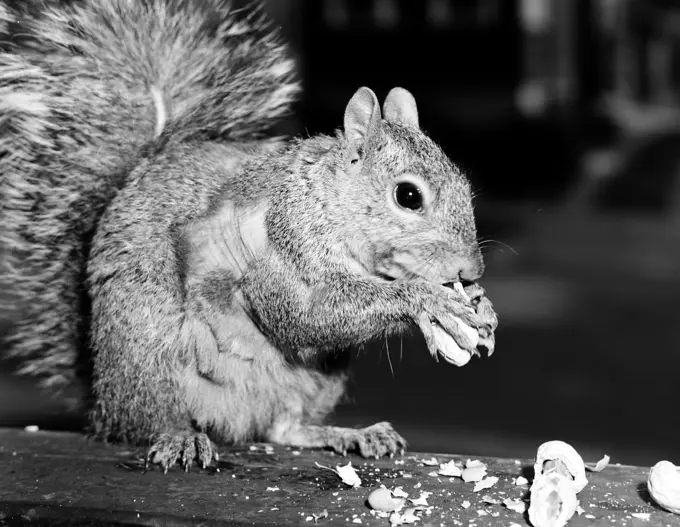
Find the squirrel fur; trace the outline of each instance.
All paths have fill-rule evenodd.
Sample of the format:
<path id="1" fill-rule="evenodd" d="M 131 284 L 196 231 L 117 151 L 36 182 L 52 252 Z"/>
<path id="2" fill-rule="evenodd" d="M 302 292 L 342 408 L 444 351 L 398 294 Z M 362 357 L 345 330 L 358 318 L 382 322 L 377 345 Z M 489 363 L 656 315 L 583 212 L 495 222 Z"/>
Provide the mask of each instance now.
<path id="1" fill-rule="evenodd" d="M 477 280 L 483 271 L 468 180 L 419 126 L 416 102 L 406 89 L 393 88 L 381 109 L 371 89 L 359 88 L 346 107 L 342 132 L 288 141 L 271 136 L 272 126 L 290 111 L 299 89 L 286 47 L 259 10 L 237 11 L 223 0 L 86 0 L 72 5 L 47 5 L 36 13 L 18 13 L 0 3 L 0 18 L 7 33 L 20 26 L 21 38 L 5 42 L 0 61 L 2 239 L 9 263 L 0 284 L 13 292 L 23 317 L 13 330 L 9 354 L 22 360 L 22 372 L 35 375 L 55 392 L 82 382 L 91 435 L 102 439 L 149 446 L 148 460 L 163 466 L 211 463 L 215 444 L 262 440 L 301 447 L 322 447 L 369 456 L 393 455 L 406 447 L 406 441 L 385 421 L 359 430 L 322 425 L 344 393 L 349 348 L 435 320 L 467 351 L 477 353 L 459 328 L 460 321 L 478 329 L 482 345 L 492 352 L 497 318 Z M 465 280 L 471 301 L 444 284 Z"/>

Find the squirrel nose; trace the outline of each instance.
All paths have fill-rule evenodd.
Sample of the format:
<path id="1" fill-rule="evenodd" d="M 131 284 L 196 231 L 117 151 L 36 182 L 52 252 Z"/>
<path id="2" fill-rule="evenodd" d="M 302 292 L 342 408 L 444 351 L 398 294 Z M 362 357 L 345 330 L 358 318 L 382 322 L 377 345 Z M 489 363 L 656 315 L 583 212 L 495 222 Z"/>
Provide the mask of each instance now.
<path id="1" fill-rule="evenodd" d="M 446 283 L 460 281 L 473 282 L 479 279 L 483 275 L 484 269 L 484 262 L 480 252 L 478 250 L 469 255 L 455 258 L 451 261 L 445 274 L 448 279 Z"/>
<path id="2" fill-rule="evenodd" d="M 480 255 L 464 260 L 459 273 L 460 281 L 466 281 L 473 282 L 479 279 L 483 275 L 484 269 L 484 265 L 483 260 L 480 253 Z"/>

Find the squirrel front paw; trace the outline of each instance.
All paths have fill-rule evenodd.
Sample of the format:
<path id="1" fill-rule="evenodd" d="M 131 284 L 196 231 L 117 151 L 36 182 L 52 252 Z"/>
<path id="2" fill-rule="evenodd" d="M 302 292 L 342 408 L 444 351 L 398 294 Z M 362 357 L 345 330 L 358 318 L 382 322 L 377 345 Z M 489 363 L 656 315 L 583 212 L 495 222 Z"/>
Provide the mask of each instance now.
<path id="1" fill-rule="evenodd" d="M 327 446 L 339 454 L 346 455 L 349 451 L 354 452 L 365 458 L 373 458 L 378 459 L 385 456 L 393 457 L 397 454 L 403 455 L 407 444 L 404 438 L 394 430 L 390 422 L 380 422 L 373 425 L 359 429 L 334 428 Z"/>
<path id="2" fill-rule="evenodd" d="M 213 460 L 218 461 L 218 454 L 211 441 L 205 433 L 163 433 L 155 437 L 146 455 L 146 468 L 151 464 L 159 464 L 165 472 L 178 461 L 184 470 L 188 471 L 194 460 L 204 469 L 208 467 Z"/>
<path id="3" fill-rule="evenodd" d="M 420 327 L 427 340 L 431 332 L 430 325 L 435 322 L 449 335 L 461 349 L 476 354 L 477 339 L 472 340 L 464 325 L 479 330 L 481 323 L 480 319 L 470 299 L 465 295 L 451 288 L 433 283 L 418 283 L 412 285 L 412 290 L 408 294 L 413 300 L 410 309 L 410 316 Z"/>
<path id="4" fill-rule="evenodd" d="M 482 288 L 476 284 L 470 284 L 466 290 L 461 283 L 456 283 L 453 287 L 449 287 L 432 283 L 417 283 L 411 285 L 412 291 L 413 305 L 409 306 L 410 314 L 419 326 L 431 353 L 436 357 L 440 356 L 458 366 L 463 366 L 475 355 L 480 356 L 478 348 L 486 348 L 488 356 L 493 353 L 495 345 L 494 331 L 498 323 L 496 315 L 491 304 L 485 296 Z"/>
<path id="5" fill-rule="evenodd" d="M 488 356 L 492 355 L 495 349 L 495 331 L 498 325 L 498 317 L 494 309 L 492 304 L 489 300 L 484 289 L 476 283 L 471 283 L 465 287 L 465 291 L 468 295 L 473 306 L 477 314 L 480 324 L 478 328 L 479 334 L 479 340 L 478 347 L 482 347 L 486 348 Z"/>

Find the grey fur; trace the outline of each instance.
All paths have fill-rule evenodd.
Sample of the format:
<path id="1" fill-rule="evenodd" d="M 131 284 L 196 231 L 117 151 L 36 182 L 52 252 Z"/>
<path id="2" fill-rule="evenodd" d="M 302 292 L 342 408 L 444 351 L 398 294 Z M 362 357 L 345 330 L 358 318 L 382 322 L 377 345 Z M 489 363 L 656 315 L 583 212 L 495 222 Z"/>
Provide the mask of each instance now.
<path id="1" fill-rule="evenodd" d="M 164 137 L 177 141 L 204 138 L 220 141 L 249 141 L 262 135 L 288 111 L 299 89 L 294 77 L 294 66 L 277 36 L 258 12 L 237 19 L 226 0 L 191 2 L 171 0 L 88 0 L 68 6 L 51 6 L 14 14 L 8 5 L 0 3 L 0 20 L 19 20 L 21 46 L 7 41 L 0 56 L 0 152 L 3 164 L 0 185 L 0 243 L 7 256 L 8 271 L 0 279 L 0 287 L 13 292 L 21 318 L 10 337 L 13 345 L 9 353 L 23 358 L 22 372 L 39 376 L 46 387 L 58 392 L 77 383 L 76 372 L 86 365 L 87 300 L 83 286 L 88 241 L 105 206 L 123 185 L 130 168 L 138 163 L 144 144 L 153 147 L 158 115 L 153 93 L 161 94 L 166 114 Z"/>

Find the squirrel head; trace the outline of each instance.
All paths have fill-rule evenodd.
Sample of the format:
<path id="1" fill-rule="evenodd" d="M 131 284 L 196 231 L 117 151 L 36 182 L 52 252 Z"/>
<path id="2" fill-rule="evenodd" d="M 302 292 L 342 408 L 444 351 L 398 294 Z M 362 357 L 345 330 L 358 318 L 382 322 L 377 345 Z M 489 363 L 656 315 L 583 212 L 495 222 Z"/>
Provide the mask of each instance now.
<path id="1" fill-rule="evenodd" d="M 353 232 L 346 232 L 344 238 L 353 259 L 369 274 L 389 279 L 423 278 L 440 283 L 477 280 L 483 272 L 483 261 L 477 239 L 470 183 L 440 148 L 420 129 L 416 102 L 411 93 L 402 88 L 394 88 L 388 94 L 381 111 L 376 95 L 368 88 L 362 87 L 353 96 L 345 109 L 342 157 L 337 176 L 341 182 L 336 191 L 346 212 L 362 220 Z"/>

